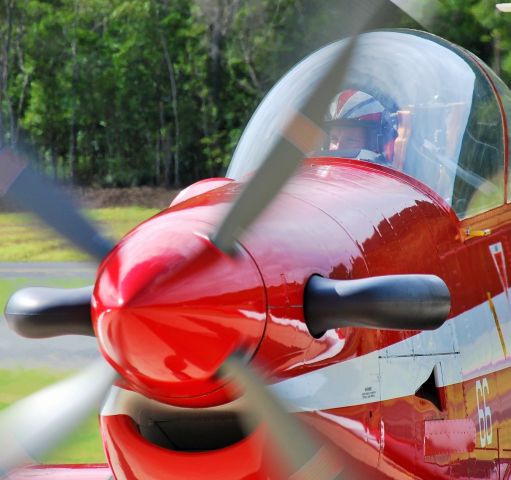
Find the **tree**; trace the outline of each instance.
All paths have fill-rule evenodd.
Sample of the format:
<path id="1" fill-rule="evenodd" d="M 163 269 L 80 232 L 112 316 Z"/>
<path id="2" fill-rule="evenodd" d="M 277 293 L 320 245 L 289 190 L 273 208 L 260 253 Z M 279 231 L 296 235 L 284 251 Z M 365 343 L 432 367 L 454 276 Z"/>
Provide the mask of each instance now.
<path id="1" fill-rule="evenodd" d="M 244 127 L 258 103 L 280 76 L 306 54 L 348 32 L 356 9 L 372 6 L 371 0 L 196 0 L 0 0 L 0 95 L 0 144 L 15 143 L 20 135 L 30 138 L 41 154 L 42 166 L 57 176 L 80 183 L 124 186 L 151 183 L 170 185 L 186 184 L 202 177 L 220 175 L 228 163 Z M 511 79 L 509 18 L 496 14 L 491 0 L 442 0 L 436 33 L 465 46 L 501 70 L 504 78 Z M 403 21 L 396 7 L 390 11 L 391 26 Z M 377 27 L 386 26 L 379 17 Z M 404 25 L 415 26 L 406 19 Z"/>

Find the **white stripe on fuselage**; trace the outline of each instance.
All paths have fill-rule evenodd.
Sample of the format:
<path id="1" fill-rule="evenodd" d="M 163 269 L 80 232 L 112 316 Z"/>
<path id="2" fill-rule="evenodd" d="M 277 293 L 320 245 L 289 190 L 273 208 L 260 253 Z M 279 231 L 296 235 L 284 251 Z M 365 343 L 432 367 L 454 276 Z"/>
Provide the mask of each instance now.
<path id="1" fill-rule="evenodd" d="M 276 383 L 269 387 L 277 396 L 288 403 L 291 411 L 310 411 L 331 409 L 393 399 L 413 395 L 428 378 L 435 367 L 436 386 L 452 385 L 501 370 L 511 366 L 511 359 L 505 357 L 489 304 L 485 302 L 447 321 L 442 327 L 434 331 L 425 331 L 407 339 L 379 350 Z M 511 351 L 511 310 L 506 295 L 503 293 L 493 298 L 507 350 Z"/>

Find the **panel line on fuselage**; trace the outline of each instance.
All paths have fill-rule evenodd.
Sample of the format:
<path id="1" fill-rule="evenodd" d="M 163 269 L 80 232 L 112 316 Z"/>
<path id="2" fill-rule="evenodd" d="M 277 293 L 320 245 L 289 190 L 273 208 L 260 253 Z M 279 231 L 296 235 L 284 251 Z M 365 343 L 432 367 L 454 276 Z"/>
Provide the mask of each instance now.
<path id="1" fill-rule="evenodd" d="M 440 328 L 434 331 L 425 331 L 382 349 L 273 384 L 269 388 L 289 405 L 292 411 L 312 411 L 339 408 L 389 400 L 413 395 L 428 378 L 435 366 L 439 364 L 442 372 L 437 387 L 444 387 L 461 383 L 511 367 L 511 359 L 503 354 L 501 343 L 489 303 L 484 302 L 450 319 Z M 495 310 L 501 313 L 500 329 L 504 338 L 511 339 L 511 318 L 508 297 L 504 292 L 492 298 Z M 373 392 L 372 398 L 368 398 L 367 391 Z"/>

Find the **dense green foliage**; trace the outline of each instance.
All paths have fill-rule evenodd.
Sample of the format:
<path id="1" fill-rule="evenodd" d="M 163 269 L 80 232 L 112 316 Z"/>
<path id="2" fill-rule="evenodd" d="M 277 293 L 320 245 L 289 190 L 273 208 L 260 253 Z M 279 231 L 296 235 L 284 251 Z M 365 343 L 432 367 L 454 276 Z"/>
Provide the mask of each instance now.
<path id="1" fill-rule="evenodd" d="M 201 177 L 221 174 L 252 111 L 277 78 L 295 61 L 318 46 L 343 34 L 349 24 L 350 0 L 335 2 L 321 0 L 1 0 L 0 8 L 0 145 L 22 143 L 36 145 L 40 167 L 56 177 L 78 183 L 122 186 L 144 184 L 183 185 Z M 496 14 L 493 0 L 443 0 L 437 32 L 473 50 L 495 66 L 506 79 L 511 79 L 511 54 L 506 53 L 511 38 L 508 20 Z M 399 15 L 394 14 L 390 25 L 406 24 Z"/>

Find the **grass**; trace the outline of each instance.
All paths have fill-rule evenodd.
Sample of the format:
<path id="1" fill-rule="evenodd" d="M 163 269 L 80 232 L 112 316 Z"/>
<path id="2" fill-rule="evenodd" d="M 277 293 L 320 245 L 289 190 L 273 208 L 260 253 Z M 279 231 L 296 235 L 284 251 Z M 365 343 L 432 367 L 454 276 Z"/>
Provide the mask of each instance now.
<path id="1" fill-rule="evenodd" d="M 32 278 L 0 278 L 0 322 L 3 310 L 8 299 L 12 293 L 21 288 L 29 286 L 41 286 L 69 288 L 81 287 L 91 284 L 90 280 L 78 278 L 55 279 L 53 278 L 38 278 L 36 282 Z"/>
<path id="2" fill-rule="evenodd" d="M 21 213 L 0 213 L 0 262 L 41 262 L 80 261 L 89 260 L 88 256 L 76 250 L 51 230 L 44 226 L 29 214 Z M 131 229 L 148 218 L 156 214 L 160 210 L 134 206 L 136 207 L 123 207 L 105 208 L 85 210 L 85 215 L 98 225 L 105 235 L 117 241 Z"/>
<path id="3" fill-rule="evenodd" d="M 64 444 L 58 447 L 44 459 L 44 463 L 56 464 L 63 463 L 106 463 L 99 431 L 97 414 L 92 414 L 75 432 Z M 0 369 L 0 410 L 25 396 L 67 376 L 69 373 L 38 369 L 32 369 L 24 370 Z"/>
<path id="4" fill-rule="evenodd" d="M 49 229 L 43 226 L 29 214 L 13 213 L 0 213 L 0 262 L 36 262 L 80 261 L 89 259 L 86 255 L 76 250 Z M 70 438 L 48 455 L 45 459 L 45 463 L 55 464 L 64 463 L 106 463 L 99 431 L 97 412 L 81 425 Z M 70 372 L 53 371 L 48 369 L 0 369 L 0 410 L 25 396 L 67 376 Z M 86 210 L 85 214 L 110 238 L 117 240 L 138 224 L 157 213 L 159 210 L 137 207 L 118 207 Z M 9 296 L 16 290 L 34 281 L 27 278 L 0 278 L 0 306 L 2 310 Z M 52 279 L 41 278 L 37 280 L 37 285 L 76 287 L 90 283 L 83 279 Z"/>
<path id="5" fill-rule="evenodd" d="M 100 435 L 97 414 L 93 413 L 76 431 L 70 438 L 52 452 L 44 459 L 45 463 L 57 464 L 64 463 L 102 463 L 106 462 Z M 15 369 L 0 369 L 0 410 L 36 391 L 67 376 L 73 372 L 45 369 L 30 369 L 19 368 Z M 9 296 L 17 289 L 26 286 L 29 282 L 34 280 L 23 278 L 11 278 L 7 279 L 0 279 L 0 306 L 2 310 Z M 78 278 L 59 279 L 47 278 L 37 279 L 37 284 L 42 286 L 71 287 L 83 286 L 91 282 Z"/>

